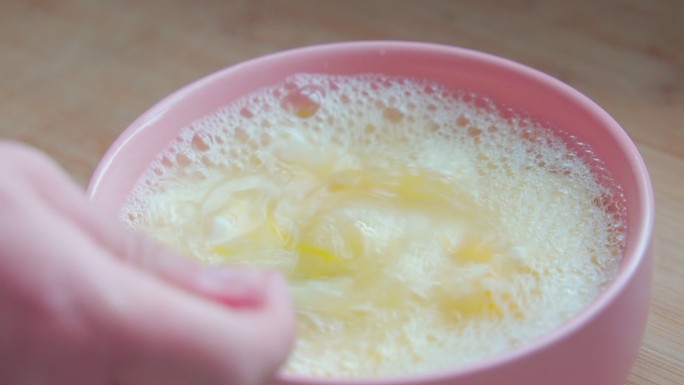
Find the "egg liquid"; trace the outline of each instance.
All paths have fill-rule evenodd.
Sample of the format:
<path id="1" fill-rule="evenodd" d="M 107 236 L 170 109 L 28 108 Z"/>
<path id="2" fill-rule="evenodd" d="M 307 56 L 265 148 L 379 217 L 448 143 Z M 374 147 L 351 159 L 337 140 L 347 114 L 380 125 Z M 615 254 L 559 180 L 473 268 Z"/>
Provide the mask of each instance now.
<path id="1" fill-rule="evenodd" d="M 279 270 L 287 276 L 298 314 L 298 340 L 285 370 L 302 375 L 343 378 L 394 376 L 419 373 L 474 362 L 532 341 L 566 322 L 593 301 L 618 268 L 623 240 L 624 201 L 590 149 L 580 141 L 466 91 L 448 89 L 430 81 L 374 75 L 338 76 L 302 74 L 247 96 L 184 129 L 176 141 L 163 152 L 139 182 L 122 213 L 124 221 L 173 248 L 211 265 L 230 264 L 261 266 Z"/>

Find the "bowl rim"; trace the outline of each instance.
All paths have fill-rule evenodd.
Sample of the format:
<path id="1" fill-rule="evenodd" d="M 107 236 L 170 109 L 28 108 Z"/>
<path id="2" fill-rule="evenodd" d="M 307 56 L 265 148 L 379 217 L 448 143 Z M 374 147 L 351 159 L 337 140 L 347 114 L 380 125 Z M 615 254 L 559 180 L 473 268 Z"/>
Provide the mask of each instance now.
<path id="1" fill-rule="evenodd" d="M 454 379 L 511 363 L 538 352 L 558 341 L 565 339 L 588 324 L 613 302 L 624 291 L 642 263 L 648 256 L 653 234 L 655 207 L 652 184 L 647 168 L 636 146 L 625 131 L 610 115 L 591 99 L 567 84 L 547 74 L 521 63 L 488 53 L 467 48 L 421 41 L 377 40 L 350 41 L 320 44 L 289 49 L 256 57 L 213 72 L 180 88 L 161 100 L 131 123 L 112 144 L 94 171 L 87 188 L 87 194 L 90 200 L 96 195 L 108 169 L 115 160 L 120 150 L 140 132 L 188 96 L 244 67 L 258 63 L 327 50 L 375 50 L 382 53 L 386 50 L 399 50 L 421 52 L 428 54 L 458 56 L 497 65 L 510 71 L 544 84 L 559 94 L 563 94 L 594 117 L 615 136 L 617 143 L 628 160 L 630 169 L 637 182 L 638 216 L 642 219 L 634 236 L 633 253 L 625 255 L 625 261 L 615 277 L 589 305 L 565 323 L 533 341 L 476 362 L 423 373 L 395 376 L 384 376 L 376 378 L 333 378 L 306 376 L 288 373 L 281 369 L 275 376 L 281 383 L 304 385 L 404 385 Z"/>

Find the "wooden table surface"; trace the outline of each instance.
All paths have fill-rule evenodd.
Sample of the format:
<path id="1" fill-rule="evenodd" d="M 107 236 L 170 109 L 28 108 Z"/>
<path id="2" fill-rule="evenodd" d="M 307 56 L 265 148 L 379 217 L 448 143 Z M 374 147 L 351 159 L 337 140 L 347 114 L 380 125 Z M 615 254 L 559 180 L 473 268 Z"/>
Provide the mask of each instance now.
<path id="1" fill-rule="evenodd" d="M 299 46 L 336 41 L 378 39 L 420 40 L 468 47 L 508 57 L 554 75 L 591 97 L 616 118 L 637 144 L 649 168 L 655 188 L 657 208 L 655 276 L 650 321 L 641 354 L 626 384 L 684 384 L 684 225 L 684 0 L 565 1 L 506 0 L 494 1 L 284 1 L 158 0 L 142 1 L 40 0 L 20 1 L 0 0 L 0 139 L 12 139 L 30 143 L 51 155 L 84 187 L 97 162 L 117 135 L 135 118 L 162 97 L 185 84 L 218 69 L 263 54 Z"/>

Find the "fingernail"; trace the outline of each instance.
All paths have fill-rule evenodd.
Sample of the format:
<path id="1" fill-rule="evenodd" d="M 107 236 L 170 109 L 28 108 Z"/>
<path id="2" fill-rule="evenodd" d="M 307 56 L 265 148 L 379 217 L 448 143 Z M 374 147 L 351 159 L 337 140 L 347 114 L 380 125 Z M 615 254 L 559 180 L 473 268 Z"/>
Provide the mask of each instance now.
<path id="1" fill-rule="evenodd" d="M 197 270 L 196 281 L 197 287 L 202 295 L 213 299 L 232 307 L 256 307 L 263 303 L 269 289 L 269 284 L 270 278 L 274 273 L 267 271 L 249 268 L 219 267 L 205 267 Z"/>

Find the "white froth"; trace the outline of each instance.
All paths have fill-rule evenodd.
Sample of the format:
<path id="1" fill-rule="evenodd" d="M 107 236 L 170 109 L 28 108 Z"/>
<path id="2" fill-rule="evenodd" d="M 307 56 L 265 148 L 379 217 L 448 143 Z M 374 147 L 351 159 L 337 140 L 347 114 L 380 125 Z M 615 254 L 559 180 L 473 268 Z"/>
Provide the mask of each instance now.
<path id="1" fill-rule="evenodd" d="M 505 118 L 491 101 L 465 92 L 454 92 L 426 81 L 370 75 L 350 77 L 299 74 L 276 86 L 253 94 L 189 126 L 142 178 L 122 213 L 124 220 L 172 247 L 212 264 L 236 263 L 275 267 L 288 275 L 299 314 L 299 339 L 286 369 L 304 375 L 335 377 L 370 377 L 422 372 L 476 361 L 529 342 L 561 325 L 591 302 L 617 269 L 622 242 L 623 202 L 589 147 L 572 137 L 554 133 L 529 119 L 507 112 Z"/>

